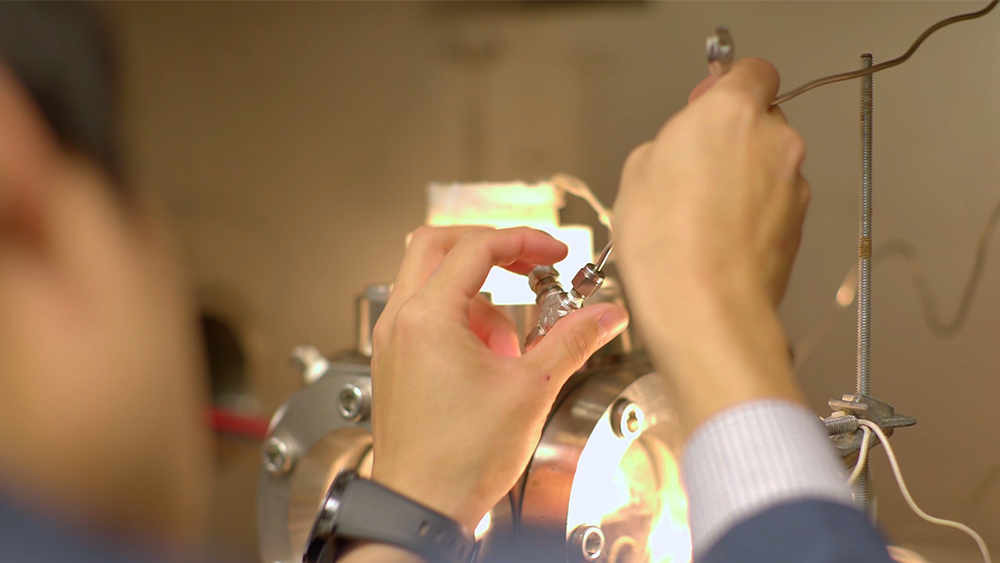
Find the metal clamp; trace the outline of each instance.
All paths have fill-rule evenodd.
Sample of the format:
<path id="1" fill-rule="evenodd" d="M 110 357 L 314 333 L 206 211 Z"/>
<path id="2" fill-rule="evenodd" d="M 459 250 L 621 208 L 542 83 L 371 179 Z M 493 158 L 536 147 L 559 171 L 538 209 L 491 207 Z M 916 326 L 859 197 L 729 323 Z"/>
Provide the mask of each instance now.
<path id="1" fill-rule="evenodd" d="M 845 394 L 839 399 L 832 399 L 827 403 L 834 411 L 830 416 L 822 419 L 834 445 L 842 456 L 846 457 L 860 450 L 862 434 L 859 430 L 858 419 L 868 420 L 876 424 L 890 436 L 895 428 L 908 427 L 916 424 L 916 418 L 897 414 L 893 406 L 868 396 L 855 394 Z M 873 437 L 872 448 L 878 443 L 877 437 Z"/>

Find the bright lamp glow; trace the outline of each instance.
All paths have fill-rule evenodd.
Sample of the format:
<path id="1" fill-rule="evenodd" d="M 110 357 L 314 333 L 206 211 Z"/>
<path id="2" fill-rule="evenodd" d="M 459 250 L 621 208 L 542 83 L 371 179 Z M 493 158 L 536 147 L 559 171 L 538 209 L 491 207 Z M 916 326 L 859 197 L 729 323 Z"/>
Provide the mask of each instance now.
<path id="1" fill-rule="evenodd" d="M 479 225 L 501 228 L 528 226 L 547 232 L 570 247 L 568 257 L 554 266 L 563 276 L 571 277 L 578 269 L 593 259 L 593 235 L 590 227 L 582 225 L 560 226 L 558 212 L 563 203 L 562 193 L 548 183 L 531 184 L 517 183 L 454 183 L 450 184 L 431 184 L 428 189 L 429 206 L 426 224 L 434 226 Z M 493 303 L 500 305 L 531 304 L 535 302 L 535 296 L 524 277 L 495 267 L 489 274 L 482 290 L 491 294 Z"/>

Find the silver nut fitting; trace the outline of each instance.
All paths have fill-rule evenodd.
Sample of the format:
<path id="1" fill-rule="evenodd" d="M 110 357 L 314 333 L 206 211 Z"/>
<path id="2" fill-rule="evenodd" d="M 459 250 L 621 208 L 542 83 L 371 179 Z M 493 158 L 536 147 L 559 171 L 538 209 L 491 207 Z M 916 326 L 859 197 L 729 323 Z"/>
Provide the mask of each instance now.
<path id="1" fill-rule="evenodd" d="M 559 287 L 558 277 L 559 273 L 554 267 L 546 265 L 541 265 L 534 267 L 529 275 L 529 286 L 536 295 L 541 295 L 554 286 Z"/>
<path id="2" fill-rule="evenodd" d="M 586 299 L 590 297 L 598 291 L 605 281 L 605 275 L 597 270 L 595 264 L 587 264 L 585 267 L 580 269 L 572 281 L 573 289 L 581 298 Z"/>

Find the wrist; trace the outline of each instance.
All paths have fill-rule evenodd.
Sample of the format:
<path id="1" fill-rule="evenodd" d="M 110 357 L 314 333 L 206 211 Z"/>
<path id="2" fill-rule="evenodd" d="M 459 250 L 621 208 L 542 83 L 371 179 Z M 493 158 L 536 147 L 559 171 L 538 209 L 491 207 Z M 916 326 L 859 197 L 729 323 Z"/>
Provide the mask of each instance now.
<path id="1" fill-rule="evenodd" d="M 398 475 L 387 470 L 381 471 L 377 460 L 373 466 L 372 480 L 391 490 L 454 520 L 463 526 L 466 532 L 470 534 L 484 514 L 475 514 L 476 510 L 470 508 L 471 494 L 463 494 L 461 490 L 452 483 L 443 482 L 439 479 L 431 479 L 423 480 L 414 478 L 416 474 L 413 470 Z"/>
<path id="2" fill-rule="evenodd" d="M 687 435 L 713 415 L 739 403 L 762 399 L 781 399 L 797 403 L 804 402 L 793 380 L 786 337 L 770 297 L 763 291 L 746 291 L 735 286 L 714 288 L 704 284 L 674 284 L 670 301 L 645 299 L 642 303 L 655 303 L 652 308 L 643 307 L 640 314 L 644 335 L 657 369 L 668 381 L 676 395 L 682 426 Z"/>

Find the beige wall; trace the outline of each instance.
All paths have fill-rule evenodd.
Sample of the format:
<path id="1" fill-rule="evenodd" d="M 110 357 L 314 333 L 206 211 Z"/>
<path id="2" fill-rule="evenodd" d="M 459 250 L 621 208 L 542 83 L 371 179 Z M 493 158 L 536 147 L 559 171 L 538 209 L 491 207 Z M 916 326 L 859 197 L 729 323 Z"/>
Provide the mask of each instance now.
<path id="1" fill-rule="evenodd" d="M 429 180 L 531 180 L 564 170 L 588 179 L 605 202 L 613 201 L 620 165 L 631 147 L 653 135 L 662 121 L 683 104 L 688 90 L 704 73 L 702 49 L 705 34 L 718 23 L 730 24 L 740 53 L 774 60 L 787 86 L 858 65 L 858 54 L 871 50 L 878 60 L 897 55 L 926 24 L 976 3 L 649 4 L 539 7 L 525 3 L 473 8 L 452 4 L 117 4 L 110 9 L 125 49 L 125 130 L 137 182 L 166 199 L 194 279 L 209 304 L 232 316 L 248 342 L 253 394 L 267 413 L 300 385 L 284 359 L 293 345 L 309 341 L 331 351 L 352 346 L 352 297 L 368 283 L 392 279 L 406 233 L 424 220 L 424 186 Z M 936 34 L 907 65 L 876 76 L 875 242 L 903 236 L 919 247 L 944 310 L 951 311 L 970 263 L 978 230 L 1000 194 L 1000 15 Z M 937 340 L 924 328 L 904 264 L 890 260 L 875 271 L 874 392 L 921 422 L 894 439 L 912 491 L 930 513 L 967 520 L 1000 547 L 1000 452 L 996 440 L 1000 314 L 1000 246 L 983 276 L 978 300 L 964 333 L 949 341 Z M 784 107 L 809 144 L 807 171 L 815 194 L 799 263 L 783 311 L 792 339 L 802 335 L 826 309 L 854 254 L 859 180 L 858 88 L 857 82 L 821 88 Z M 220 484 L 220 534 L 253 555 L 254 447 L 232 444 Z M 879 451 L 874 466 L 880 512 L 888 532 L 900 542 L 932 544 L 941 561 L 973 560 L 962 535 L 923 524 L 906 511 Z M 836 318 L 829 336 L 801 372 L 801 380 L 819 413 L 827 398 L 853 389 L 854 329 L 850 311 Z M 584 205 L 572 201 L 564 215 L 573 222 L 594 222 Z"/>

